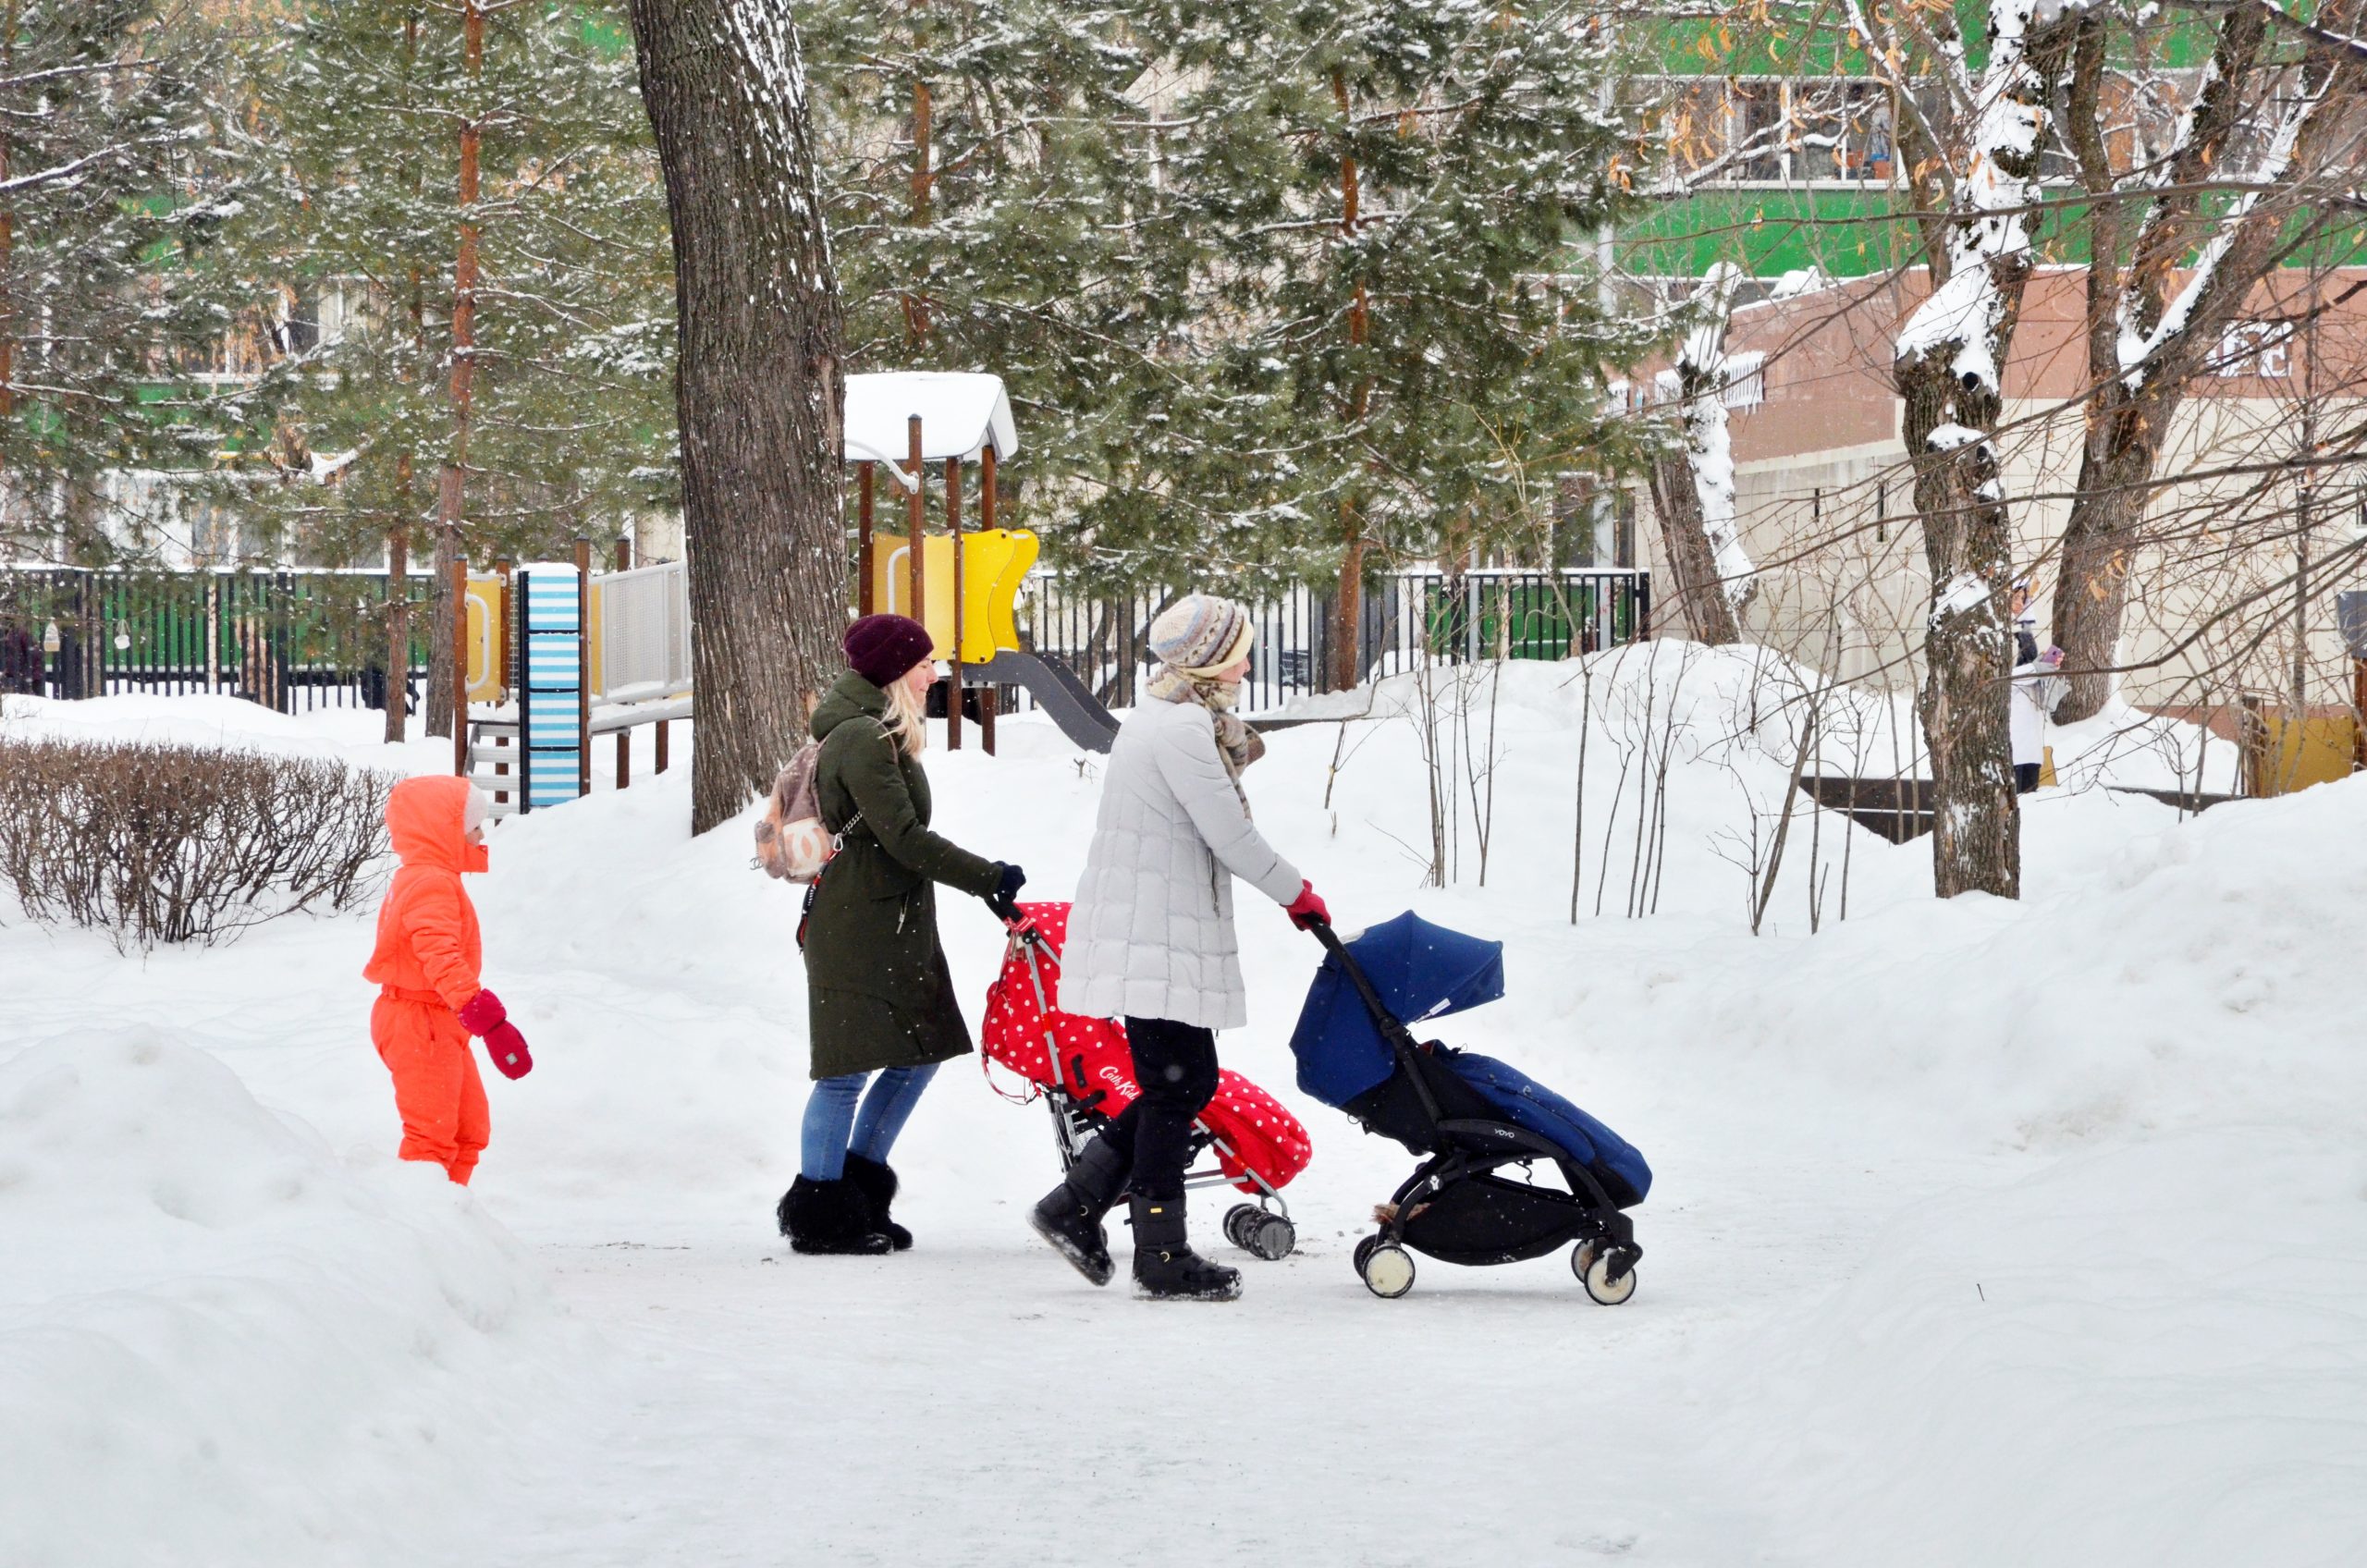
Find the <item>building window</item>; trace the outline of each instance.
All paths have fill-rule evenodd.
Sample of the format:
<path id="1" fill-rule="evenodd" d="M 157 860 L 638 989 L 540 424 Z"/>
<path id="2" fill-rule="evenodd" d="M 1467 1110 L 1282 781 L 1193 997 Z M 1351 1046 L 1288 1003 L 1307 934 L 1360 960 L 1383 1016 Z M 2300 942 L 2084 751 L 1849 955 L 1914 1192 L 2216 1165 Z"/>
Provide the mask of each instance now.
<path id="1" fill-rule="evenodd" d="M 1897 178 L 1895 103 L 1888 84 L 1870 79 L 1828 78 L 1805 79 L 1667 77 L 1629 79 L 1622 92 L 1662 134 L 1677 173 L 1714 185 L 1891 185 Z"/>
<path id="2" fill-rule="evenodd" d="M 2224 327 L 2215 363 L 2216 373 L 2222 378 L 2257 377 L 2282 380 L 2291 374 L 2289 351 L 2293 329 L 2290 324 L 2272 322 L 2236 322 Z"/>

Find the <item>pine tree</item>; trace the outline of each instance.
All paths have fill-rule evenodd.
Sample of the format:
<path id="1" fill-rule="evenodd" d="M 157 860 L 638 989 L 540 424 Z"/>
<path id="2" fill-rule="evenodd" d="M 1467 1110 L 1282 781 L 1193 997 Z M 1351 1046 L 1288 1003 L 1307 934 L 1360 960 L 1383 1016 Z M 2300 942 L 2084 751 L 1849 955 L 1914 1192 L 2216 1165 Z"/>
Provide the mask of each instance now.
<path id="1" fill-rule="evenodd" d="M 1630 133 L 1605 104 L 1609 55 L 1571 7 L 1518 8 L 1441 0 L 1382 6 L 1130 0 L 1085 11 L 1025 0 L 1009 6 L 889 10 L 847 3 L 818 7 L 814 31 L 839 239 L 856 369 L 904 364 L 998 370 L 1029 418 L 1031 493 L 1015 514 L 1040 531 L 1054 558 L 1109 581 L 1262 584 L 1310 573 L 1337 573 L 1350 623 L 1355 587 L 1373 564 L 1542 533 L 1531 504 L 1559 467 L 1624 468 L 1638 456 L 1602 405 L 1605 369 L 1638 357 L 1648 335 L 1611 319 L 1570 245 L 1620 213 L 1625 200 L 1608 173 Z"/>
<path id="2" fill-rule="evenodd" d="M 223 106 L 208 92 L 223 77 L 223 39 L 202 16 L 169 0 L 0 0 L 0 553 L 93 564 L 142 543 L 121 515 L 109 477 L 135 470 L 185 468 L 206 459 L 215 416 L 205 380 L 244 301 L 216 263 L 215 236 L 239 192 L 239 170 L 222 150 Z"/>
<path id="3" fill-rule="evenodd" d="M 297 424 L 313 453 L 353 456 L 334 488 L 294 487 L 271 498 L 297 549 L 325 558 L 374 558 L 393 527 L 417 529 L 436 516 L 439 468 L 460 464 L 463 545 L 473 559 L 558 552 L 578 533 L 614 538 L 634 513 L 673 504 L 668 263 L 662 188 L 634 84 L 630 38 L 619 7 L 595 4 L 455 7 L 421 0 L 310 0 L 282 20 L 257 67 L 255 94 L 269 119 L 256 133 L 283 153 L 281 185 L 236 230 L 248 268 L 291 289 L 300 333 L 253 397 L 256 418 Z M 465 416 L 455 401 L 456 323 L 462 228 L 475 229 Z M 461 202 L 461 140 L 474 130 L 478 199 Z M 338 321 L 316 336 L 301 329 L 326 306 Z M 472 61 L 468 10 L 482 31 Z"/>

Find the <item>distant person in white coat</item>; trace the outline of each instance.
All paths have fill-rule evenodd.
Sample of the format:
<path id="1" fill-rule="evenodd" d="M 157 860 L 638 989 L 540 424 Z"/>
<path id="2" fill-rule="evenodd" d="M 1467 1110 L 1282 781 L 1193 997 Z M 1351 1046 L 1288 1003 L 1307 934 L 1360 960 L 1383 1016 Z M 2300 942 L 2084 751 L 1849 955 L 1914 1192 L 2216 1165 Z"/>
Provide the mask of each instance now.
<path id="1" fill-rule="evenodd" d="M 1030 1224 L 1097 1286 L 1115 1274 L 1101 1220 L 1122 1192 L 1131 1201 L 1137 1292 L 1159 1299 L 1233 1300 L 1240 1291 L 1239 1271 L 1198 1257 L 1187 1243 L 1184 1183 L 1193 1121 L 1219 1086 L 1215 1031 L 1246 1023 L 1246 1006 L 1233 917 L 1233 881 L 1246 881 L 1306 929 L 1329 914 L 1308 882 L 1266 841 L 1253 823 L 1240 777 L 1264 744 L 1233 712 L 1255 631 L 1245 606 L 1197 593 L 1182 598 L 1153 620 L 1148 643 L 1163 667 L 1116 736 L 1062 958 L 1060 1006 L 1071 1013 L 1123 1019 L 1141 1096 L 1081 1153 L 1067 1178 L 1034 1208 Z"/>
<path id="2" fill-rule="evenodd" d="M 2046 717 L 2059 702 L 2062 683 L 2055 672 L 2065 655 L 2058 646 L 2040 651 L 2035 634 L 2035 618 L 2028 614 L 2032 594 L 2028 576 L 2016 578 L 2010 597 L 2014 619 L 2015 660 L 2009 701 L 2009 729 L 2017 794 L 2027 794 L 2038 789 L 2042 778 L 2044 755 L 2043 733 Z"/>

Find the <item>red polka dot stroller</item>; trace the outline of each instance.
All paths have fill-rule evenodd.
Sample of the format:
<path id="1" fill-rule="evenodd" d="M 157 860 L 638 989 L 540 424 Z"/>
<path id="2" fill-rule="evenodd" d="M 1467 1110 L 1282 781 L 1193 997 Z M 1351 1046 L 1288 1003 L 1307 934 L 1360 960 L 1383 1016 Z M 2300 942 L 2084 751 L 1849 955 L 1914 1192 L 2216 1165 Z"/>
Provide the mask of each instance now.
<path id="1" fill-rule="evenodd" d="M 1086 1140 L 1138 1096 L 1131 1051 L 1120 1023 L 1058 1011 L 1059 964 L 1071 907 L 1065 902 L 1017 903 L 1001 970 L 989 990 L 982 1036 L 987 1059 L 1022 1074 L 1033 1086 L 1017 1099 L 1045 1098 L 1050 1109 L 1063 1171 L 1073 1164 Z M 1276 1261 L 1293 1251 L 1296 1235 L 1280 1190 L 1305 1169 L 1312 1153 L 1304 1125 L 1267 1092 L 1232 1070 L 1220 1070 L 1217 1092 L 1196 1121 L 1189 1189 L 1229 1184 L 1257 1200 L 1231 1207 L 1221 1227 L 1230 1242 L 1257 1257 Z"/>

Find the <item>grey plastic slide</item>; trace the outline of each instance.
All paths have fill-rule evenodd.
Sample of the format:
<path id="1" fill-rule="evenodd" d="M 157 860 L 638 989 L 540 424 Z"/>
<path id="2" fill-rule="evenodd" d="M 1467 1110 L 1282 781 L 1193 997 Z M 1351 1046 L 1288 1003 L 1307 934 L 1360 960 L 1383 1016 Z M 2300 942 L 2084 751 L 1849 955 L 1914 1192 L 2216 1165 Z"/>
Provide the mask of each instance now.
<path id="1" fill-rule="evenodd" d="M 965 674 L 975 671 L 987 682 L 1024 686 L 1073 743 L 1098 753 L 1110 752 L 1120 723 L 1083 681 L 1062 663 L 1026 653 L 1002 649 L 987 665 L 965 667 Z"/>

